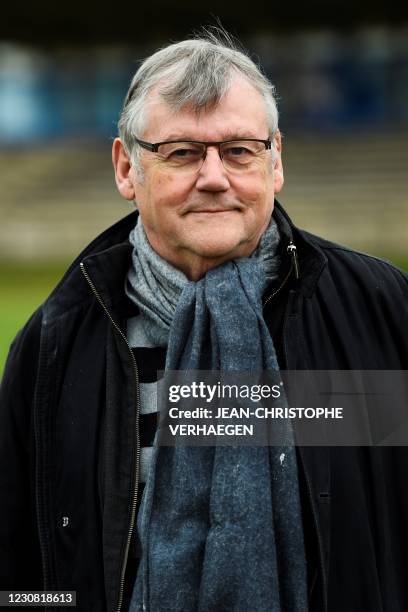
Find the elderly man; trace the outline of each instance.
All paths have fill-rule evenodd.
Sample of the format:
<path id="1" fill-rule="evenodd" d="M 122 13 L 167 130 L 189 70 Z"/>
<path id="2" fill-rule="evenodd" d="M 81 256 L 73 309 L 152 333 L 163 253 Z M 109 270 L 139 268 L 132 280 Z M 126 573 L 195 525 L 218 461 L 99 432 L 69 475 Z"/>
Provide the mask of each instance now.
<path id="1" fill-rule="evenodd" d="M 408 609 L 408 591 L 403 567 L 407 550 L 408 495 L 404 480 L 408 463 L 405 449 L 304 447 L 288 449 L 284 471 L 275 448 L 165 448 L 156 444 L 156 370 L 208 369 L 224 371 L 390 369 L 407 369 L 407 277 L 388 263 L 330 243 L 297 229 L 274 198 L 283 186 L 281 142 L 273 87 L 253 62 L 227 40 L 210 35 L 168 46 L 149 57 L 134 75 L 119 123 L 119 136 L 112 145 L 116 184 L 122 196 L 135 203 L 138 210 L 110 228 L 89 245 L 69 269 L 61 282 L 16 338 L 10 353 L 1 390 L 1 522 L 1 589 L 74 590 L 79 610 L 222 611 L 395 611 Z"/>

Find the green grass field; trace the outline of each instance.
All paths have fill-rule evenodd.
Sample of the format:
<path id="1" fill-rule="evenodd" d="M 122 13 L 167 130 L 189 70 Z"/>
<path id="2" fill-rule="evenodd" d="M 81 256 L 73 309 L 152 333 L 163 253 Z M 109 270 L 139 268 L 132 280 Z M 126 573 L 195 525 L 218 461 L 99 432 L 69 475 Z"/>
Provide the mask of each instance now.
<path id="1" fill-rule="evenodd" d="M 52 265 L 38 263 L 29 265 L 20 263 L 3 262 L 0 265 L 0 378 L 2 373 L 10 344 L 18 330 L 23 326 L 33 312 L 42 302 L 61 278 L 67 267 L 68 262 L 60 262 Z M 408 271 L 408 260 L 393 258 L 395 264 Z"/>

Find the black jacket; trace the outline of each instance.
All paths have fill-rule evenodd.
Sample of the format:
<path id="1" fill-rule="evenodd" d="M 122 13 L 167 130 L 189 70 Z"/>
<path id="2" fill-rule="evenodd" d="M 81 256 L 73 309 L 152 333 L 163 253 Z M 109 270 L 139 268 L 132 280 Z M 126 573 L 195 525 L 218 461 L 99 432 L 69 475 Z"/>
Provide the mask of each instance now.
<path id="1" fill-rule="evenodd" d="M 127 554 L 134 515 L 138 457 L 138 371 L 121 330 L 130 311 L 122 286 L 130 263 L 131 248 L 127 238 L 138 213 L 133 213 L 99 236 L 72 265 L 54 291 L 18 335 L 11 348 L 1 388 L 0 405 L 0 590 L 26 589 L 76 590 L 78 611 L 117 610 L 123 598 Z M 405 575 L 408 552 L 408 448 L 303 447 L 298 449 L 303 515 L 312 594 L 311 610 L 335 612 L 402 612 L 408 610 L 408 582 Z M 274 213 L 284 235 L 281 248 L 285 251 L 291 233 L 297 249 L 301 275 L 297 280 L 294 274 L 265 305 L 264 316 L 273 336 L 282 369 L 408 369 L 408 277 L 384 261 L 349 250 L 294 228 L 278 204 Z M 127 575 L 126 582 L 131 584 L 135 576 Z"/>

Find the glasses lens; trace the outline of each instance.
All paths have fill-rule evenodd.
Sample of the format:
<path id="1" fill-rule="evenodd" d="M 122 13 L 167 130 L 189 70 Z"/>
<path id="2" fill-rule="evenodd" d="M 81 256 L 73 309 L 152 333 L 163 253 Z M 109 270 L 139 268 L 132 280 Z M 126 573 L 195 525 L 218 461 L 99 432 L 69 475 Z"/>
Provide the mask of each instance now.
<path id="1" fill-rule="evenodd" d="M 158 151 L 159 155 L 170 165 L 176 167 L 194 168 L 200 164 L 204 158 L 205 146 L 198 143 L 182 142 L 172 143 L 170 142 L 159 145 Z"/>
<path id="2" fill-rule="evenodd" d="M 265 147 L 264 143 L 254 140 L 247 140 L 243 141 L 235 141 L 226 143 L 221 146 L 221 155 L 225 166 L 232 169 L 243 169 L 243 167 L 250 166 L 255 159 L 265 152 Z"/>
<path id="3" fill-rule="evenodd" d="M 169 167 L 177 169 L 183 169 L 188 172 L 194 172 L 199 170 L 206 156 L 206 145 L 198 142 L 169 142 L 160 144 L 158 148 L 158 153 L 163 160 Z M 220 146 L 220 153 L 222 161 L 226 169 L 233 171 L 243 171 L 250 168 L 255 159 L 263 155 L 266 151 L 265 144 L 256 140 L 238 140 L 222 143 Z"/>

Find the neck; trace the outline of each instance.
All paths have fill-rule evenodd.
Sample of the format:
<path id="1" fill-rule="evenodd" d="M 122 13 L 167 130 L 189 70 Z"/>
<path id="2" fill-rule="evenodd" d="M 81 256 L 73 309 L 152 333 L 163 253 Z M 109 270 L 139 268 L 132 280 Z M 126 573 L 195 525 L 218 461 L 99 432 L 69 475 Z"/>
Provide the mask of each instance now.
<path id="1" fill-rule="evenodd" d="M 249 240 L 234 246 L 233 248 L 227 251 L 221 250 L 220 254 L 212 255 L 208 255 L 204 253 L 196 253 L 187 248 L 181 247 L 177 249 L 166 249 L 162 242 L 156 239 L 155 234 L 147 236 L 152 249 L 163 259 L 171 265 L 182 272 L 191 281 L 196 282 L 202 278 L 210 269 L 218 267 L 228 261 L 235 259 L 249 257 L 255 250 L 259 242 L 260 237 L 258 234 Z"/>
<path id="2" fill-rule="evenodd" d="M 209 258 L 197 257 L 190 257 L 183 260 L 172 261 L 171 259 L 167 259 L 168 262 L 175 267 L 181 270 L 190 281 L 196 282 L 202 278 L 207 272 L 209 270 L 217 267 L 229 260 L 235 258 L 229 254 L 222 257 Z"/>

